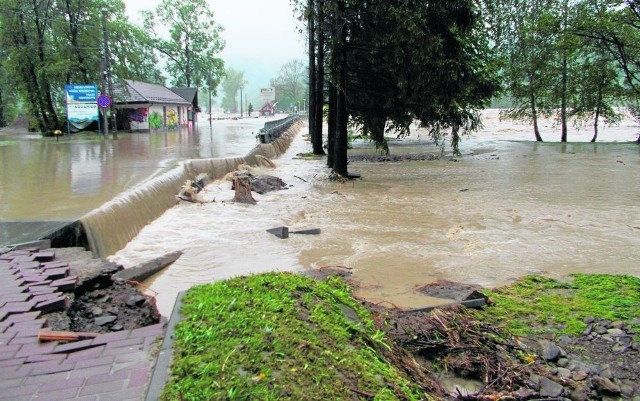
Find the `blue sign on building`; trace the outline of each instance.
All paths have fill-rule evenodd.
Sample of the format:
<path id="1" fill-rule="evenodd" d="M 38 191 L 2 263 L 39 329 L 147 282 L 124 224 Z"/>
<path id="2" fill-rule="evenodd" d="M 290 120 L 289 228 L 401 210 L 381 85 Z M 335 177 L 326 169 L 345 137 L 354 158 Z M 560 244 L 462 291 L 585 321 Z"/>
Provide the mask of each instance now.
<path id="1" fill-rule="evenodd" d="M 70 84 L 65 87 L 67 95 L 67 104 L 74 103 L 95 103 L 98 96 L 98 91 L 96 85 L 84 84 L 76 85 L 78 84 Z"/>

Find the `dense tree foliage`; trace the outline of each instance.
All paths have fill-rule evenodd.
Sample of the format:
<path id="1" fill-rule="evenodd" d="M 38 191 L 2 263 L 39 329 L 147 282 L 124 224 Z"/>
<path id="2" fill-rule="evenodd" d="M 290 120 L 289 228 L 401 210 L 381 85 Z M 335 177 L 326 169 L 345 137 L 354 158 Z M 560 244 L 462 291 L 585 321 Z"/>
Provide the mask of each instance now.
<path id="1" fill-rule="evenodd" d="M 246 82 L 244 78 L 244 72 L 231 68 L 226 69 L 222 83 L 222 87 L 224 94 L 222 101 L 222 107 L 225 111 L 234 113 L 239 110 L 237 98 L 240 88 L 243 87 Z"/>
<path id="2" fill-rule="evenodd" d="M 224 42 L 221 38 L 222 27 L 215 22 L 213 12 L 205 0 L 163 0 L 157 7 L 154 14 L 148 11 L 143 12 L 146 30 L 152 34 L 153 45 L 167 60 L 167 69 L 170 74 L 172 86 L 200 86 L 204 84 L 210 87 L 215 87 L 222 77 L 224 69 L 223 61 L 216 56 L 224 47 Z M 159 36 L 155 31 L 156 26 L 168 27 L 169 33 L 168 39 Z"/>
<path id="3" fill-rule="evenodd" d="M 495 52 L 503 62 L 502 78 L 515 102 L 507 114 L 513 117 L 531 120 L 536 140 L 542 140 L 538 126 L 539 116 L 555 116 L 560 124 L 560 141 L 567 141 L 567 123 L 572 119 L 579 122 L 593 119 L 594 134 L 593 141 L 597 140 L 599 119 L 605 118 L 609 124 L 620 120 L 620 113 L 614 107 L 637 101 L 639 95 L 640 61 L 640 13 L 637 1 L 589 0 L 560 1 L 538 0 L 483 0 L 483 8 Z"/>
<path id="4" fill-rule="evenodd" d="M 287 110 L 294 107 L 302 106 L 305 99 L 307 80 L 307 67 L 302 60 L 292 59 L 282 65 L 276 77 L 271 80 L 270 84 L 276 91 L 276 99 L 280 110 Z"/>
<path id="5" fill-rule="evenodd" d="M 159 79 L 160 75 L 156 68 L 157 61 L 147 47 L 148 37 L 143 31 L 129 23 L 124 13 L 125 6 L 122 0 L 36 0 L 28 2 L 13 0 L 0 0 L 0 42 L 3 54 L 3 72 L 9 85 L 3 88 L 3 92 L 14 93 L 23 99 L 29 115 L 33 117 L 42 132 L 49 132 L 62 127 L 64 111 L 64 85 L 71 83 L 101 83 L 101 60 L 104 55 L 103 49 L 102 10 L 106 10 L 107 28 L 114 44 L 111 48 L 113 71 L 116 77 L 151 80 Z"/>
<path id="6" fill-rule="evenodd" d="M 329 96 L 314 94 L 312 98 L 329 100 L 329 144 L 334 154 L 329 158 L 331 166 L 339 175 L 348 176 L 346 154 L 348 124 L 368 135 L 379 145 L 386 149 L 385 133 L 391 131 L 404 136 L 415 118 L 428 127 L 433 137 L 439 139 L 450 129 L 453 144 L 456 151 L 460 132 L 477 128 L 479 120 L 477 113 L 498 89 L 493 60 L 489 56 L 481 19 L 472 2 L 463 0 L 427 2 L 419 1 L 394 1 L 372 0 L 367 2 L 351 0 L 317 1 L 323 13 L 307 9 L 303 9 L 309 21 L 314 20 L 316 32 L 323 31 L 323 38 L 330 38 L 325 45 L 317 47 L 316 53 L 326 55 L 327 78 L 329 82 Z M 324 92 L 325 86 L 316 85 L 312 90 Z M 315 62 L 314 68 L 325 67 L 325 62 Z"/>

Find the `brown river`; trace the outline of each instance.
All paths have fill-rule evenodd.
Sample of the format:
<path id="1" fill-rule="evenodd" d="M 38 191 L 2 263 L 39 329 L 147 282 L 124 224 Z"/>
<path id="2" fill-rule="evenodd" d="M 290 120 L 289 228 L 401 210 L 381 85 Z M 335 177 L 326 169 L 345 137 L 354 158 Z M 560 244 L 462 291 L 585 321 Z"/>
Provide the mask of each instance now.
<path id="1" fill-rule="evenodd" d="M 260 169 L 255 172 L 280 176 L 291 188 L 256 196 L 257 206 L 234 204 L 228 181 L 213 181 L 201 195 L 204 204 L 180 204 L 168 210 L 110 258 L 128 267 L 173 250 L 183 250 L 183 256 L 173 265 L 144 283 L 156 296 L 161 314 L 169 315 L 177 293 L 195 284 L 264 271 L 295 271 L 326 266 L 346 266 L 362 284 L 359 294 L 372 300 L 408 308 L 432 305 L 443 302 L 417 293 L 416 287 L 442 279 L 493 287 L 535 272 L 563 278 L 578 271 L 640 275 L 640 145 L 634 143 L 640 128 L 631 118 L 616 127 L 601 127 L 600 143 L 586 143 L 592 134 L 588 128 L 571 130 L 568 144 L 552 143 L 559 138 L 559 129 L 549 120 L 543 124 L 544 143 L 531 142 L 532 132 L 527 124 L 499 120 L 496 110 L 486 111 L 484 129 L 461 143 L 462 156 L 455 159 L 385 163 L 351 162 L 349 171 L 361 174 L 363 178 L 346 183 L 330 182 L 323 160 L 302 160 L 295 155 L 311 149 L 303 137 L 305 127 L 271 170 Z M 437 147 L 419 129 L 410 139 L 391 143 L 392 154 L 447 153 L 449 147 Z M 280 239 L 265 230 L 282 226 L 298 229 L 321 228 L 321 235 L 292 235 L 287 239 Z M 367 143 L 355 143 L 351 154 L 376 153 Z"/>

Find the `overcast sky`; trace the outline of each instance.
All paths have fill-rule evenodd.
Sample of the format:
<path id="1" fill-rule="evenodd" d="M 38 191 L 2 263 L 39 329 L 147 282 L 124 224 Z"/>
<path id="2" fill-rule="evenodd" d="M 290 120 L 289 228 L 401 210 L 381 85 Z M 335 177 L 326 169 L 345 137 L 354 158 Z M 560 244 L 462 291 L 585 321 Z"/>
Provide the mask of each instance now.
<path id="1" fill-rule="evenodd" d="M 226 65 L 245 72 L 248 90 L 256 90 L 269 84 L 269 80 L 276 75 L 281 65 L 292 59 L 305 60 L 305 43 L 299 32 L 301 25 L 294 17 L 290 0 L 207 0 L 214 12 L 214 20 L 225 28 L 222 35 L 227 45 L 220 55 Z M 160 0 L 125 0 L 128 15 L 131 21 L 139 23 L 139 11 L 144 9 L 154 11 Z"/>

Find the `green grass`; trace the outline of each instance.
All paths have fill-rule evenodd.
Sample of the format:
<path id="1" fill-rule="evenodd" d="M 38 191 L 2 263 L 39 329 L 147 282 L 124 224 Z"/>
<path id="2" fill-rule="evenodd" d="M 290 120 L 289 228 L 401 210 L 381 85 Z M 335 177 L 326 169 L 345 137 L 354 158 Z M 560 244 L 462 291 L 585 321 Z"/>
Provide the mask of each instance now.
<path id="1" fill-rule="evenodd" d="M 304 276 L 284 273 L 268 273 L 195 287 L 188 291 L 183 300 L 182 317 L 176 332 L 171 378 L 163 393 L 162 400 L 345 400 L 370 398 L 362 394 L 372 395 L 374 400 L 416 400 L 428 398 L 398 370 L 384 359 L 382 351 L 389 348 L 382 332 L 376 328 L 368 311 L 355 302 L 347 285 L 341 279 L 332 277 L 321 283 Z"/>
<path id="2" fill-rule="evenodd" d="M 570 282 L 563 282 L 542 276 L 528 276 L 510 286 L 485 292 L 494 304 L 479 313 L 481 318 L 493 323 L 504 326 L 515 335 L 525 336 L 544 333 L 578 335 L 587 327 L 583 319 L 588 316 L 611 320 L 625 320 L 631 323 L 636 329 L 640 329 L 640 278 L 625 275 L 575 274 Z"/>
<path id="3" fill-rule="evenodd" d="M 9 140 L 5 141 L 0 141 L 0 147 L 5 146 L 14 146 L 19 144 L 20 142 L 18 141 Z"/>

